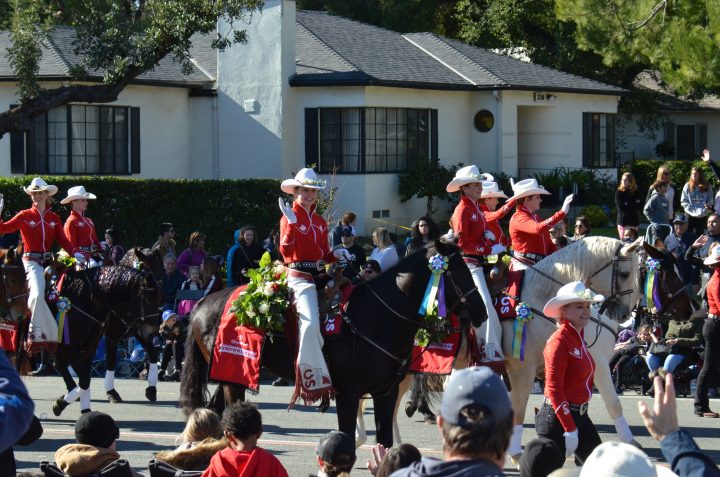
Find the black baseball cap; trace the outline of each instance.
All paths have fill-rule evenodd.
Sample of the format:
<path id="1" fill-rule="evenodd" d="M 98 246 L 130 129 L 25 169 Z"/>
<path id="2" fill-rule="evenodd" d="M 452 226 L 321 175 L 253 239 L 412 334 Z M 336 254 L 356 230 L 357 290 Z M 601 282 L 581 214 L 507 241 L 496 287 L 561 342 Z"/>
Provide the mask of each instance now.
<path id="1" fill-rule="evenodd" d="M 324 461 L 344 470 L 350 470 L 356 461 L 356 451 L 354 438 L 348 434 L 340 431 L 331 431 L 320 439 L 317 449 L 318 456 Z"/>
<path id="2" fill-rule="evenodd" d="M 448 423 L 462 427 L 466 425 L 465 419 L 461 413 L 462 409 L 470 405 L 478 405 L 486 407 L 496 421 L 507 417 L 513 413 L 509 394 L 505 385 L 499 377 L 490 368 L 474 366 L 456 372 L 450 379 L 446 387 L 442 398 L 440 411 L 441 415 Z"/>
<path id="3" fill-rule="evenodd" d="M 352 227 L 348 226 L 344 226 L 341 230 L 341 236 L 346 237 L 350 237 L 355 235 Z"/>
<path id="4" fill-rule="evenodd" d="M 97 411 L 93 411 L 81 415 L 77 421 L 75 427 L 75 435 L 78 443 L 99 447 L 108 448 L 119 436 L 119 429 L 113 418 L 107 414 Z"/>

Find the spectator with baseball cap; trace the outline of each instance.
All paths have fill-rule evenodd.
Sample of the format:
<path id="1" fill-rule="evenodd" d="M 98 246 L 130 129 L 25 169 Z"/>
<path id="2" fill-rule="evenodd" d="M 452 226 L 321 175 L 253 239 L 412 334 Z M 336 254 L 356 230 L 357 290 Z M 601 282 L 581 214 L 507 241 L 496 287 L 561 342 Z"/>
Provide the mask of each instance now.
<path id="1" fill-rule="evenodd" d="M 356 451 L 354 438 L 348 434 L 340 431 L 331 431 L 321 438 L 317 447 L 317 460 L 320 467 L 317 477 L 339 477 L 349 475 L 356 460 Z"/>
<path id="2" fill-rule="evenodd" d="M 367 261 L 363 248 L 355 243 L 355 232 L 354 228 L 348 225 L 349 226 L 343 226 L 340 233 L 341 243 L 337 248 L 345 248 L 348 252 L 350 256 L 350 260 L 341 260 L 337 262 L 343 266 L 343 276 L 351 280 L 356 277 L 359 272 L 364 268 Z"/>
<path id="3" fill-rule="evenodd" d="M 477 477 L 504 476 L 503 469 L 506 454 L 513 428 L 513 413 L 510 398 L 505 385 L 499 377 L 488 367 L 471 367 L 456 372 L 449 380 L 443 396 L 437 421 L 443 441 L 444 460 L 425 457 L 407 468 L 394 472 L 393 477 L 451 476 L 455 477 L 472 476 Z"/>
<path id="4" fill-rule="evenodd" d="M 95 473 L 120 457 L 116 449 L 116 442 L 119 437 L 119 429 L 114 419 L 107 414 L 96 411 L 91 411 L 80 416 L 75 425 L 75 433 L 76 443 L 66 445 L 57 450 L 55 454 L 55 460 L 58 467 L 68 475 L 86 475 Z M 133 472 L 136 477 L 141 475 Z"/>
<path id="5" fill-rule="evenodd" d="M 699 283 L 698 275 L 697 271 L 693 271 L 692 264 L 685 258 L 685 254 L 692 245 L 696 237 L 691 234 L 689 230 L 689 220 L 685 213 L 677 213 L 674 218 L 672 223 L 673 229 L 672 233 L 665 238 L 665 249 L 674 255 L 679 274 L 688 289 L 689 294 L 693 295 L 693 286 Z"/>

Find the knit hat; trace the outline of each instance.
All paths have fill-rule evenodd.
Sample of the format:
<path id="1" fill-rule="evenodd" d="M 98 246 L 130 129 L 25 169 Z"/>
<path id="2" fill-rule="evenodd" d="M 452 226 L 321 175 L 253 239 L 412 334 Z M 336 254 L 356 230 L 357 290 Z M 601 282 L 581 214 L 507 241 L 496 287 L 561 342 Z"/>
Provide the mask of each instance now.
<path id="1" fill-rule="evenodd" d="M 99 447 L 107 448 L 111 446 L 114 441 L 118 439 L 119 435 L 119 429 L 113 418 L 107 414 L 97 411 L 93 411 L 81 415 L 77 421 L 75 427 L 75 436 L 78 443 Z"/>
<path id="2" fill-rule="evenodd" d="M 526 445 L 519 463 L 520 477 L 546 477 L 552 472 L 562 467 L 564 464 L 565 459 L 555 442 L 546 438 L 538 438 L 531 441 Z"/>
<path id="3" fill-rule="evenodd" d="M 356 461 L 356 451 L 354 438 L 348 434 L 340 431 L 331 431 L 320 439 L 317 449 L 317 454 L 323 461 L 345 470 L 350 470 Z"/>
<path id="4" fill-rule="evenodd" d="M 175 316 L 176 319 L 178 315 L 172 310 L 165 310 L 162 315 L 162 319 L 164 323 L 165 322 L 173 316 Z"/>

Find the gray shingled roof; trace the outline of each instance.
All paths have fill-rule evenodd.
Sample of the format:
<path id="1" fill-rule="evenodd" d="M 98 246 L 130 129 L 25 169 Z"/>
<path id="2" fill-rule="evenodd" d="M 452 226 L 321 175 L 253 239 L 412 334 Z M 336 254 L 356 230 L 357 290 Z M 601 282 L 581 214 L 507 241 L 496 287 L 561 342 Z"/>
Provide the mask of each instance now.
<path id="1" fill-rule="evenodd" d="M 169 56 L 164 58 L 152 71 L 148 71 L 139 76 L 133 83 L 157 84 L 192 87 L 211 86 L 215 80 L 217 66 L 216 53 L 210 46 L 210 40 L 209 36 L 194 35 L 193 40 L 192 56 L 200 68 L 194 68 L 190 75 L 182 74 L 180 64 L 176 62 Z M 39 79 L 68 79 L 71 67 L 79 63 L 80 57 L 74 53 L 73 43 L 75 38 L 74 29 L 67 27 L 58 27 L 49 35 L 49 42 L 42 47 L 43 53 L 40 62 Z M 0 81 L 14 80 L 14 75 L 6 55 L 7 48 L 11 45 L 10 34 L 4 31 L 0 33 Z M 101 79 L 104 71 L 98 70 L 90 73 L 90 79 Z"/>
<path id="2" fill-rule="evenodd" d="M 720 108 L 720 98 L 716 95 L 706 95 L 701 98 L 693 99 L 677 97 L 673 91 L 662 83 L 660 73 L 656 71 L 645 70 L 637 75 L 634 81 L 634 86 L 638 88 L 652 92 L 660 110 L 664 112 L 709 112 L 716 113 Z"/>
<path id="3" fill-rule="evenodd" d="M 538 65 L 525 62 L 430 33 L 403 34 L 322 12 L 297 11 L 297 73 L 289 81 L 294 86 L 363 85 L 380 85 L 429 89 L 485 90 L 506 89 L 557 91 L 568 91 L 616 95 L 626 93 L 624 89 Z"/>

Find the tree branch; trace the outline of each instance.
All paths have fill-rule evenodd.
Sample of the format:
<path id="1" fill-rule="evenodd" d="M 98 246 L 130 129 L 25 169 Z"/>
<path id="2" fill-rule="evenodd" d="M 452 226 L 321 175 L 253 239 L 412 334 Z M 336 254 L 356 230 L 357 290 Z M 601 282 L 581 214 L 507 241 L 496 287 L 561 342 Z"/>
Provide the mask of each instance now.
<path id="1" fill-rule="evenodd" d="M 635 30 L 641 29 L 643 27 L 648 23 L 662 10 L 664 11 L 667 6 L 667 0 L 662 0 L 654 7 L 650 14 L 646 19 L 639 21 L 630 23 L 629 26 L 632 26 L 632 29 Z"/>

